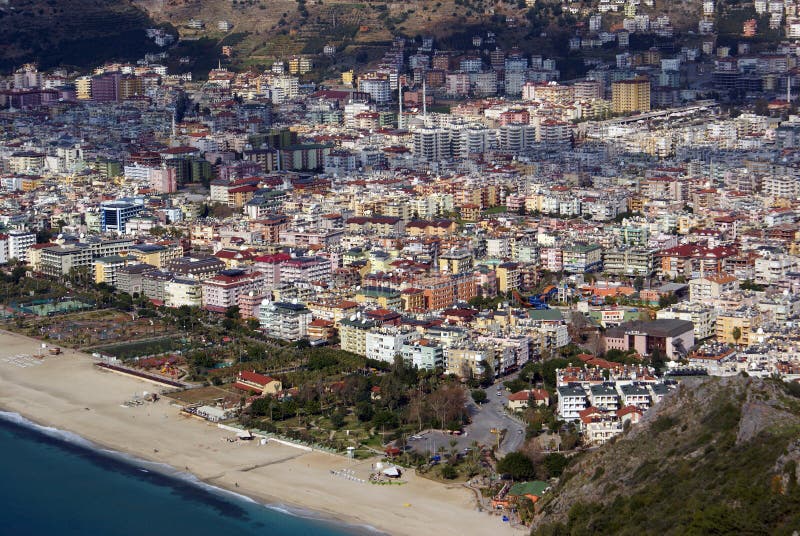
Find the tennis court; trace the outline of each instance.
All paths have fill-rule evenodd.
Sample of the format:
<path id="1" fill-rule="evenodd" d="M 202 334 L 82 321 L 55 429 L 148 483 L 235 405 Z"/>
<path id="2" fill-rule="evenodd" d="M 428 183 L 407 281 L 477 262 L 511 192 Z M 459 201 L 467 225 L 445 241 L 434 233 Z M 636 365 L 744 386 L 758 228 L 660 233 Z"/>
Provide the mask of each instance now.
<path id="1" fill-rule="evenodd" d="M 16 307 L 18 311 L 39 316 L 51 316 L 60 313 L 65 313 L 93 308 L 93 305 L 77 300 L 71 299 L 60 301 L 51 301 L 40 303 L 20 304 Z"/>

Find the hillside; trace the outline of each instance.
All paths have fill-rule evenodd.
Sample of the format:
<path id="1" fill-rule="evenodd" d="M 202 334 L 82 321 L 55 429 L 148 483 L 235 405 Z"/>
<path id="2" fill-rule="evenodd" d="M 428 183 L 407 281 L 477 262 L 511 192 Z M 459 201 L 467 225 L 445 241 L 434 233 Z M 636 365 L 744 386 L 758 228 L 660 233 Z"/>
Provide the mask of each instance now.
<path id="1" fill-rule="evenodd" d="M 395 35 L 414 40 L 426 35 L 435 37 L 437 49 L 485 53 L 497 46 L 507 50 L 516 46 L 523 52 L 559 59 L 559 67 L 565 80 L 579 76 L 585 71 L 584 56 L 613 61 L 615 51 L 611 49 L 569 52 L 568 41 L 581 24 L 585 25 L 590 13 L 596 12 L 596 0 L 570 4 L 578 11 L 574 15 L 558 0 L 537 0 L 530 8 L 525 0 L 420 0 L 413 2 L 368 1 L 356 3 L 350 0 L 131 0 L 155 19 L 175 26 L 184 40 L 183 48 L 176 55 L 194 58 L 207 57 L 212 59 L 179 66 L 201 76 L 219 59 L 235 68 L 265 68 L 277 60 L 296 54 L 319 55 L 326 44 L 336 45 L 337 53 L 334 57 L 317 57 L 315 72 L 308 76 L 317 79 L 337 79 L 341 71 L 354 67 L 358 70 L 380 58 Z M 701 13 L 702 0 L 656 0 L 653 7 L 640 6 L 640 11 L 654 17 L 668 13 L 679 35 L 686 36 L 695 30 Z M 657 44 L 653 34 L 632 40 L 632 50 L 647 49 Z M 622 23 L 622 12 L 603 16 L 603 30 Z M 477 46 L 472 42 L 475 35 L 485 38 L 492 33 L 493 38 Z M 230 45 L 234 52 L 230 58 L 221 57 L 223 45 Z M 191 19 L 204 22 L 205 28 L 188 27 Z M 220 20 L 230 23 L 233 27 L 224 31 L 219 29 Z"/>
<path id="2" fill-rule="evenodd" d="M 736 377 L 724 379 L 714 378 L 691 386 L 684 384 L 649 413 L 642 422 L 616 441 L 580 458 L 567 469 L 554 493 L 545 498 L 533 532 L 538 535 L 641 534 L 677 535 L 682 534 L 793 534 L 800 526 L 800 488 L 797 484 L 800 455 L 800 398 L 789 394 L 785 385 L 775 381 Z"/>
<path id="3" fill-rule="evenodd" d="M 16 0 L 0 8 L 0 69 L 7 70 L 28 61 L 38 62 L 43 69 L 60 65 L 91 66 L 107 60 L 134 60 L 157 47 L 147 39 L 144 30 L 153 24 L 147 14 L 126 0 L 72 0 L 68 2 L 53 0 Z"/>
<path id="4" fill-rule="evenodd" d="M 155 20 L 175 26 L 186 41 L 200 39 L 205 48 L 219 58 L 223 44 L 234 48 L 233 58 L 226 61 L 238 68 L 269 66 L 275 59 L 284 59 L 293 54 L 320 54 L 327 43 L 337 47 L 336 58 L 318 58 L 322 68 L 336 78 L 341 70 L 368 63 L 381 57 L 394 36 L 401 35 L 411 38 L 424 35 L 436 36 L 444 48 L 472 49 L 472 36 L 492 31 L 497 33 L 500 46 L 527 45 L 522 39 L 529 29 L 520 23 L 528 9 L 515 2 L 502 3 L 489 0 L 424 0 L 412 3 L 392 2 L 374 2 L 356 3 L 351 0 L 247 0 L 233 1 L 201 0 L 134 0 L 137 6 L 147 11 Z M 189 28 L 187 23 L 192 19 L 203 21 L 205 28 L 200 30 Z M 229 32 L 218 30 L 218 23 L 224 20 L 233 25 Z M 506 23 L 506 14 L 518 22 L 510 28 Z"/>

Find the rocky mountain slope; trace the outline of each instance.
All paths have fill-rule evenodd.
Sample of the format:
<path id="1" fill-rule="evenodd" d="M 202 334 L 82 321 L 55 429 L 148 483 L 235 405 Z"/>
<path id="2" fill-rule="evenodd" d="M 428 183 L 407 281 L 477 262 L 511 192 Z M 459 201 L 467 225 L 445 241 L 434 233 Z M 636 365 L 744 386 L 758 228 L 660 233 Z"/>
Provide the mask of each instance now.
<path id="1" fill-rule="evenodd" d="M 708 534 L 795 534 L 800 528 L 800 489 L 798 485 L 800 453 L 800 399 L 797 392 L 778 381 L 735 377 L 710 379 L 691 385 L 685 383 L 645 416 L 644 420 L 615 441 L 578 459 L 568 468 L 554 492 L 544 499 L 533 531 L 536 535 L 587 534 L 657 534 L 661 535 Z"/>

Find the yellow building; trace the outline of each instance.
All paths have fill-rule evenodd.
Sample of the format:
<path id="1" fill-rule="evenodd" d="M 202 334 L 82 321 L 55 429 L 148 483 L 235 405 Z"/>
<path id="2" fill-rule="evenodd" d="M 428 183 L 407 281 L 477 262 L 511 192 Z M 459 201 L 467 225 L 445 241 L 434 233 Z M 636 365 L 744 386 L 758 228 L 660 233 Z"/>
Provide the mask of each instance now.
<path id="1" fill-rule="evenodd" d="M 680 234 L 689 234 L 691 229 L 699 226 L 700 222 L 699 218 L 693 215 L 682 215 L 678 217 L 677 224 L 677 232 Z"/>
<path id="2" fill-rule="evenodd" d="M 342 72 L 341 76 L 342 84 L 349 87 L 352 87 L 354 82 L 354 73 L 353 69 L 348 71 Z"/>
<path id="3" fill-rule="evenodd" d="M 467 250 L 462 250 L 445 253 L 441 255 L 438 260 L 439 262 L 439 269 L 441 272 L 445 272 L 453 274 L 458 274 L 470 271 L 474 265 L 474 259 L 472 253 Z"/>
<path id="4" fill-rule="evenodd" d="M 335 303 L 315 302 L 309 302 L 307 306 L 315 319 L 322 319 L 330 321 L 334 323 L 334 327 L 338 327 L 342 321 L 356 314 L 359 306 L 355 301 L 343 300 Z"/>
<path id="5" fill-rule="evenodd" d="M 408 221 L 412 219 L 413 213 L 411 206 L 404 201 L 381 203 L 378 208 L 381 215 L 386 216 L 399 218 L 405 221 Z"/>
<path id="6" fill-rule="evenodd" d="M 83 76 L 78 78 L 77 78 L 75 82 L 76 94 L 77 99 L 82 100 L 90 100 L 92 96 L 91 85 L 91 76 Z"/>
<path id="7" fill-rule="evenodd" d="M 402 301 L 399 292 L 389 288 L 377 287 L 366 287 L 359 290 L 354 296 L 354 300 L 361 305 L 370 305 L 378 308 L 394 310 L 399 310 L 402 306 Z"/>
<path id="8" fill-rule="evenodd" d="M 366 339 L 367 333 L 371 328 L 375 326 L 374 322 L 357 319 L 348 319 L 341 322 L 339 328 L 339 336 L 341 349 L 362 356 L 366 355 Z"/>
<path id="9" fill-rule="evenodd" d="M 425 303 L 425 293 L 422 289 L 412 288 L 407 288 L 400 292 L 404 311 L 415 312 L 421 312 L 426 310 Z"/>
<path id="10" fill-rule="evenodd" d="M 761 324 L 761 317 L 756 311 L 734 311 L 730 312 L 719 312 L 716 325 L 716 336 L 718 341 L 730 344 L 736 344 L 748 346 L 756 341 L 751 338 L 755 333 Z M 738 327 L 739 334 L 739 339 L 735 338 L 734 335 Z"/>
<path id="11" fill-rule="evenodd" d="M 389 253 L 378 250 L 376 251 L 371 251 L 369 257 L 369 273 L 388 272 L 392 270 L 391 263 L 395 260 Z"/>
<path id="12" fill-rule="evenodd" d="M 483 373 L 490 357 L 485 349 L 459 348 L 449 348 L 445 350 L 445 372 L 448 374 L 453 374 L 460 377 L 479 376 Z"/>
<path id="13" fill-rule="evenodd" d="M 135 76 L 128 75 L 121 78 L 119 82 L 119 97 L 121 101 L 135 96 L 142 96 L 144 93 L 142 79 Z"/>
<path id="14" fill-rule="evenodd" d="M 94 278 L 95 284 L 105 283 L 110 286 L 116 286 L 117 282 L 117 274 L 119 269 L 136 260 L 134 257 L 114 255 L 94 259 Z"/>
<path id="15" fill-rule="evenodd" d="M 521 276 L 520 267 L 517 263 L 507 262 L 497 266 L 496 273 L 499 291 L 505 293 L 512 291 L 518 290 L 520 286 L 520 280 Z"/>
<path id="16" fill-rule="evenodd" d="M 309 72 L 312 68 L 312 62 L 310 58 L 306 57 L 293 57 L 288 61 L 289 71 L 292 74 L 305 74 Z"/>
<path id="17" fill-rule="evenodd" d="M 468 203 L 461 206 L 460 209 L 460 215 L 462 220 L 469 222 L 477 222 L 480 218 L 481 214 L 481 210 L 480 205 Z"/>
<path id="18" fill-rule="evenodd" d="M 37 176 L 27 176 L 22 178 L 21 183 L 21 188 L 23 192 L 29 192 L 35 190 L 40 187 L 43 183 L 42 178 Z"/>
<path id="19" fill-rule="evenodd" d="M 637 112 L 645 112 L 650 111 L 650 83 L 648 78 L 644 77 L 641 77 L 630 80 L 625 80 L 612 83 L 612 109 L 613 113 L 618 114 Z"/>
<path id="20" fill-rule="evenodd" d="M 166 245 L 150 244 L 139 244 L 131 247 L 128 254 L 136 258 L 139 262 L 152 265 L 160 269 L 165 267 L 167 263 L 171 260 L 178 258 L 183 255 L 183 250 L 179 244 Z"/>

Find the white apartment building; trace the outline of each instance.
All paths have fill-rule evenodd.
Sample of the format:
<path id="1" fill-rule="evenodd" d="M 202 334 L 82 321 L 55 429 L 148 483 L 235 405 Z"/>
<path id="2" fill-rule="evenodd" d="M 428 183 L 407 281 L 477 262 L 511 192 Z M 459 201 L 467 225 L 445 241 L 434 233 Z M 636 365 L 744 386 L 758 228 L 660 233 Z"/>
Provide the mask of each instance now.
<path id="1" fill-rule="evenodd" d="M 409 344 L 413 338 L 413 333 L 409 331 L 402 331 L 395 329 L 375 328 L 367 332 L 365 344 L 366 356 L 369 359 L 374 359 L 390 363 L 394 362 L 395 356 L 402 354 L 403 346 Z"/>
<path id="2" fill-rule="evenodd" d="M 308 333 L 308 327 L 312 320 L 312 313 L 306 306 L 298 303 L 274 302 L 265 299 L 259 308 L 259 324 L 266 335 L 284 340 L 295 341 L 306 338 Z"/>
<path id="3" fill-rule="evenodd" d="M 592 406 L 604 411 L 614 411 L 619 409 L 620 397 L 615 385 L 612 383 L 604 383 L 599 385 L 591 385 L 589 388 L 589 400 Z"/>
<path id="4" fill-rule="evenodd" d="M 494 237 L 486 239 L 486 255 L 489 257 L 502 259 L 511 257 L 513 248 L 513 239 L 506 237 Z"/>
<path id="5" fill-rule="evenodd" d="M 571 384 L 557 387 L 557 393 L 558 399 L 557 412 L 561 419 L 568 421 L 577 421 L 580 417 L 580 412 L 588 407 L 588 403 L 587 394 L 584 388 L 579 384 Z"/>
<path id="6" fill-rule="evenodd" d="M 414 131 L 413 136 L 413 151 L 415 158 L 422 161 L 431 162 L 450 159 L 452 156 L 451 133 L 448 129 L 429 127 L 423 127 Z"/>
<path id="7" fill-rule="evenodd" d="M 9 246 L 8 242 L 9 240 L 9 236 L 5 234 L 0 234 L 0 264 L 6 264 L 9 259 Z"/>
<path id="8" fill-rule="evenodd" d="M 165 283 L 165 294 L 164 305 L 173 308 L 177 308 L 185 305 L 189 307 L 200 307 L 202 304 L 202 286 L 201 282 L 195 279 L 181 278 L 175 278 Z"/>
<path id="9" fill-rule="evenodd" d="M 675 319 L 693 322 L 693 327 L 695 340 L 700 340 L 716 335 L 716 329 L 717 313 L 716 308 L 704 305 L 699 303 L 683 303 L 674 305 L 666 309 L 659 310 L 656 314 L 656 319 Z"/>
<path id="10" fill-rule="evenodd" d="M 272 77 L 270 85 L 271 95 L 273 103 L 281 103 L 296 98 L 299 94 L 299 81 L 297 77 L 288 75 L 278 75 Z"/>
<path id="11" fill-rule="evenodd" d="M 432 370 L 438 367 L 442 367 L 444 362 L 442 346 L 432 341 L 421 339 L 408 344 L 403 345 L 401 351 L 404 361 L 411 364 L 418 369 L 423 369 Z"/>
<path id="12" fill-rule="evenodd" d="M 280 262 L 280 282 L 288 283 L 305 282 L 303 283 L 328 282 L 331 278 L 331 264 L 329 260 L 319 257 L 299 257 Z"/>
<path id="13" fill-rule="evenodd" d="M 755 260 L 754 266 L 755 270 L 755 282 L 759 284 L 772 284 L 784 278 L 788 272 L 793 272 L 798 270 L 798 264 L 796 256 L 773 254 L 766 257 L 762 257 Z"/>
<path id="14" fill-rule="evenodd" d="M 7 259 L 16 259 L 22 262 L 27 262 L 28 258 L 27 253 L 29 248 L 36 243 L 36 234 L 31 232 L 16 230 L 8 232 L 7 245 L 8 250 Z"/>

